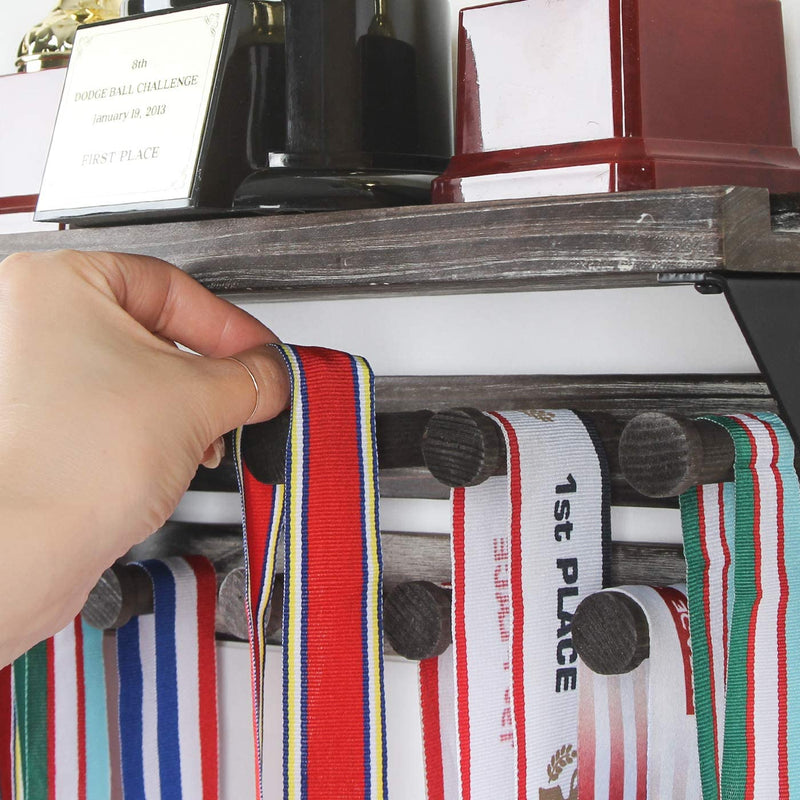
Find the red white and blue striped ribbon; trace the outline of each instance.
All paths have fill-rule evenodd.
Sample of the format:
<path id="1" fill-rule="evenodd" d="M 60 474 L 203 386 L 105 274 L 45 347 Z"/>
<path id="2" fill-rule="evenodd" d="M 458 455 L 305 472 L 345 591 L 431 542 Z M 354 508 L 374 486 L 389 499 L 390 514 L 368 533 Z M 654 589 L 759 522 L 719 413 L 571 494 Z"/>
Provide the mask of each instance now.
<path id="1" fill-rule="evenodd" d="M 619 586 L 612 590 L 625 593 L 641 607 L 648 621 L 651 656 L 631 672 L 621 675 L 599 675 L 592 672 L 581 662 L 580 673 L 579 776 L 579 800 L 698 800 L 701 796 L 692 681 L 687 600 L 684 587 Z"/>
<path id="2" fill-rule="evenodd" d="M 796 623 L 800 613 L 800 487 L 794 467 L 794 445 L 783 423 L 772 413 L 706 417 L 727 430 L 735 445 L 734 507 L 731 512 L 726 486 L 698 487 L 681 496 L 689 596 L 698 732 L 704 800 L 759 800 L 766 797 L 782 800 L 800 796 L 800 632 Z"/>
<path id="3" fill-rule="evenodd" d="M 265 634 L 266 608 L 273 580 L 275 547 L 283 524 L 285 558 L 283 648 L 284 797 L 288 800 L 328 800 L 333 797 L 372 800 L 387 797 L 383 656 L 381 573 L 373 387 L 372 372 L 363 358 L 325 349 L 279 345 L 292 378 L 291 420 L 287 452 L 285 489 L 260 484 L 242 462 L 240 444 L 248 429 L 237 436 L 237 459 L 242 489 L 253 671 L 254 712 L 259 792 L 263 798 L 263 749 Z"/>
<path id="4" fill-rule="evenodd" d="M 0 683 L 0 715 L 2 719 L 0 797 L 16 800 L 105 800 L 110 794 L 110 759 L 107 729 L 106 692 L 103 658 L 103 633 L 87 625 L 78 618 L 53 637 L 40 643 L 18 659 L 13 666 L 3 671 Z"/>
<path id="5" fill-rule="evenodd" d="M 189 556 L 141 562 L 153 581 L 154 613 L 132 619 L 117 632 L 119 680 L 119 715 L 123 787 L 125 800 L 216 800 L 218 796 L 218 737 L 215 640 L 214 635 L 216 591 L 216 578 L 213 565 L 204 557 Z"/>
<path id="6" fill-rule="evenodd" d="M 573 411 L 555 411 L 493 413 L 504 434 L 508 457 L 508 476 L 492 478 L 477 487 L 453 491 L 453 605 L 456 725 L 460 797 L 464 800 L 531 798 L 563 789 L 568 796 L 575 783 L 578 725 L 578 664 L 571 637 L 572 614 L 582 598 L 602 587 L 605 558 L 610 543 L 608 470 L 597 437 Z"/>

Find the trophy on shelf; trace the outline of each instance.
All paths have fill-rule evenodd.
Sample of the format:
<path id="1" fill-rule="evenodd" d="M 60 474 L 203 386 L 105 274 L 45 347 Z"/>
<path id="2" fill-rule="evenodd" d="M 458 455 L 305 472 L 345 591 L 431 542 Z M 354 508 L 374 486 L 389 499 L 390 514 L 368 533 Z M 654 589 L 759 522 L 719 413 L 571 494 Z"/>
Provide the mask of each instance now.
<path id="1" fill-rule="evenodd" d="M 724 184 L 763 186 L 779 192 L 800 191 L 800 157 L 792 145 L 781 9 L 779 0 L 611 0 L 518 0 L 464 9 L 460 18 L 455 158 L 433 187 L 434 203 Z"/>
<path id="2" fill-rule="evenodd" d="M 66 66 L 72 50 L 75 33 L 79 25 L 112 19 L 119 16 L 119 0 L 61 0 L 44 20 L 30 29 L 23 39 L 19 47 L 16 65 L 19 72 L 33 72 L 41 70 Z"/>
<path id="3" fill-rule="evenodd" d="M 199 3 L 182 0 L 126 0 L 121 19 L 82 26 L 77 30 L 36 213 L 37 220 L 92 224 L 127 221 L 364 207 L 430 202 L 430 182 L 446 166 L 450 140 L 446 65 L 449 59 L 444 7 L 420 0 L 404 0 L 388 6 L 389 0 L 341 0 L 333 14 L 326 0 L 219 0 Z"/>

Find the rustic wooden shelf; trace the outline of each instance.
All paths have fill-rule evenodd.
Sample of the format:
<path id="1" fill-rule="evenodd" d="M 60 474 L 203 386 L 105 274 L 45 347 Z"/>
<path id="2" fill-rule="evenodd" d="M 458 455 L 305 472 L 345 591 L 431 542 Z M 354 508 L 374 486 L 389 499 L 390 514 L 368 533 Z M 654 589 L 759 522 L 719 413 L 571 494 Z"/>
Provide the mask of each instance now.
<path id="1" fill-rule="evenodd" d="M 764 188 L 703 187 L 684 189 L 298 215 L 236 218 L 0 235 L 0 259 L 11 252 L 55 249 L 116 250 L 157 256 L 175 263 L 215 292 L 236 298 L 285 299 L 499 292 L 504 291 L 593 288 L 655 285 L 663 275 L 690 276 L 710 271 L 800 271 L 800 237 L 793 230 L 799 229 L 796 198 L 772 198 Z"/>

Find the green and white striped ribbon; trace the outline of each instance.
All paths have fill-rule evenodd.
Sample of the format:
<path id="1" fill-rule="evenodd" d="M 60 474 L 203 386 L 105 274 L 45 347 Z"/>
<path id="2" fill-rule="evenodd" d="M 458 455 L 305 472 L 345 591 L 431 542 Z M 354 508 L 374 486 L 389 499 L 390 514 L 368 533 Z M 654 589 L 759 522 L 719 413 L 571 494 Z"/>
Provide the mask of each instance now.
<path id="1" fill-rule="evenodd" d="M 800 607 L 800 487 L 794 467 L 794 447 L 788 431 L 777 416 L 767 413 L 705 417 L 729 431 L 735 446 L 735 483 L 696 487 L 681 497 L 690 615 L 698 735 L 704 800 L 783 800 L 800 797 Z"/>

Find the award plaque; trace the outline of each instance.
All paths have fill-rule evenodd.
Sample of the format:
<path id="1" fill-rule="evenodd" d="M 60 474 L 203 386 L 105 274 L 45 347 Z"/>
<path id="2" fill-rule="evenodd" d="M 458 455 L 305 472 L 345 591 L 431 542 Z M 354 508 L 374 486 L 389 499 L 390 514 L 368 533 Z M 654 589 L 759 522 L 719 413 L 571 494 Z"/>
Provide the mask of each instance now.
<path id="1" fill-rule="evenodd" d="M 36 220 L 62 220 L 116 209 L 120 211 L 139 209 L 155 203 L 162 209 L 189 207 L 203 190 L 202 163 L 209 153 L 202 152 L 208 114 L 217 78 L 220 53 L 231 8 L 223 3 L 80 28 L 76 35 L 36 211 Z"/>
<path id="2" fill-rule="evenodd" d="M 35 219 L 88 224 L 201 216 L 429 202 L 431 181 L 446 164 L 446 109 L 430 114 L 430 131 L 423 135 L 418 106 L 437 84 L 418 68 L 416 47 L 395 34 L 386 0 L 343 0 L 337 14 L 325 13 L 325 0 L 231 0 L 190 5 L 182 0 L 130 0 L 122 7 L 130 16 L 77 29 Z M 411 40 L 408 10 L 391 11 Z"/>
<path id="3" fill-rule="evenodd" d="M 776 0 L 611 0 L 516 0 L 461 11 L 455 155 L 445 173 L 434 183 L 434 203 L 723 184 L 764 186 L 779 192 L 800 191 L 800 157 L 792 145 L 780 1 Z"/>

